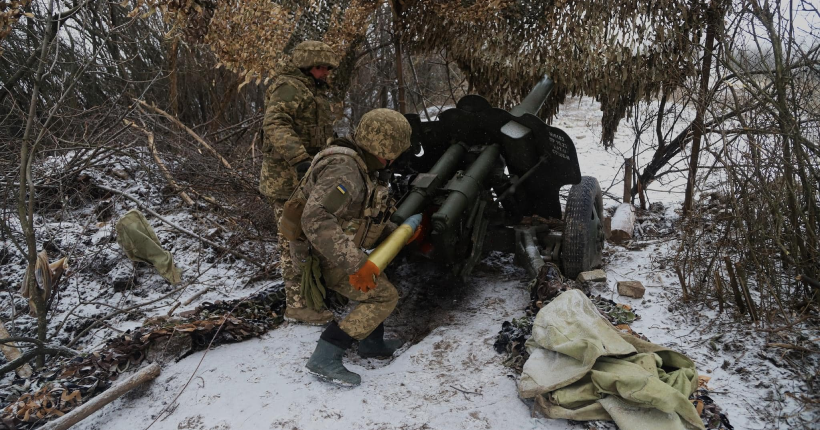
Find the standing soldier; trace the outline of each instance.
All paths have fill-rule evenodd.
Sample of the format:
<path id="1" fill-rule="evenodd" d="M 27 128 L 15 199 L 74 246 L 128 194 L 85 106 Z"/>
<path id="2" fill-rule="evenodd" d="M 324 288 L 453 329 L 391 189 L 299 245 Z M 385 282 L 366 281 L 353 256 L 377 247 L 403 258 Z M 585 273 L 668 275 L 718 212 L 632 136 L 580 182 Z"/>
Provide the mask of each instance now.
<path id="1" fill-rule="evenodd" d="M 280 64 L 275 81 L 268 88 L 266 99 L 266 110 L 263 125 L 265 137 L 263 145 L 263 160 L 260 181 L 260 190 L 268 199 L 274 209 L 274 215 L 277 223 L 282 215 L 284 202 L 289 198 L 298 182 L 306 172 L 314 155 L 326 147 L 329 139 L 333 137 L 331 113 L 326 94 L 328 87 L 326 80 L 331 69 L 338 67 L 338 58 L 329 46 L 319 41 L 304 41 L 294 48 L 291 59 Z M 286 320 L 315 325 L 323 325 L 333 319 L 333 314 L 325 308 L 318 311 L 307 307 L 299 288 L 299 275 L 293 265 L 287 240 L 278 233 L 280 252 L 280 268 L 285 284 L 287 309 L 284 316 Z"/>
<path id="2" fill-rule="evenodd" d="M 306 366 L 310 372 L 326 380 L 343 385 L 355 386 L 361 382 L 360 376 L 347 370 L 342 363 L 343 354 L 355 340 L 359 340 L 358 353 L 364 357 L 389 357 L 403 342 L 399 340 L 385 340 L 383 322 L 395 308 L 398 300 L 398 291 L 376 265 L 367 260 L 368 256 L 362 249 L 372 249 L 385 231 L 390 216 L 395 209 L 387 191 L 387 186 L 377 181 L 375 172 L 386 167 L 410 146 L 411 127 L 403 115 L 388 109 L 376 109 L 363 116 L 355 133 L 354 140 L 336 139 L 331 147 L 317 155 L 307 176 L 289 202 L 289 208 L 297 204 L 304 206 L 300 216 L 287 209 L 282 224 L 294 225 L 293 221 L 300 220 L 303 237 L 292 244 L 295 259 L 318 258 L 325 286 L 359 303 L 340 323 L 332 322 L 321 335 L 316 348 Z"/>

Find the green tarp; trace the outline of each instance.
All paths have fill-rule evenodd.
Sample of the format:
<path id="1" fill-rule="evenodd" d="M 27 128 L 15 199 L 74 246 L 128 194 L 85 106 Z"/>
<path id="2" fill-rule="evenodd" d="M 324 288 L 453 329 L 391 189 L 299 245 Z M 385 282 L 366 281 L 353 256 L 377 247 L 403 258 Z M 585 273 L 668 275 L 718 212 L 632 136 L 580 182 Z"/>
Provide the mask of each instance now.
<path id="1" fill-rule="evenodd" d="M 698 376 L 693 362 L 686 356 L 619 331 L 600 315 L 592 302 L 580 290 L 568 290 L 539 311 L 534 322 L 532 336 L 526 344 L 530 357 L 524 365 L 518 391 L 523 398 L 535 398 L 537 407 L 546 417 L 578 420 L 614 420 L 622 430 L 663 429 L 679 430 L 704 429 L 702 422 L 688 397 L 697 387 Z"/>
<path id="2" fill-rule="evenodd" d="M 156 234 L 142 213 L 135 209 L 131 209 L 116 223 L 117 241 L 129 259 L 133 261 L 142 261 L 153 265 L 162 276 L 172 284 L 179 283 L 181 279 L 180 270 L 175 267 L 172 254 L 163 249 Z"/>

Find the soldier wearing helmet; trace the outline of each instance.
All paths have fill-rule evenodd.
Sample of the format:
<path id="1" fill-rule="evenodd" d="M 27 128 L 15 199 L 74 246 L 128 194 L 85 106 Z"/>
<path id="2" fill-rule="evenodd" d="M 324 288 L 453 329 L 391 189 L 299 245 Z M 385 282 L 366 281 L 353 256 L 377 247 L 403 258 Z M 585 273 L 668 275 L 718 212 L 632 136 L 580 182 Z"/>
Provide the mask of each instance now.
<path id="1" fill-rule="evenodd" d="M 293 196 L 305 202 L 301 218 L 304 240 L 294 242 L 294 258 L 303 261 L 297 250 L 309 248 L 311 253 L 319 259 L 326 287 L 360 303 L 340 322 L 332 322 L 322 334 L 315 350 L 306 366 L 309 371 L 324 379 L 344 385 L 358 385 L 361 379 L 358 375 L 347 370 L 342 363 L 344 352 L 354 341 L 359 341 L 358 354 L 364 357 L 389 357 L 402 343 L 399 339 L 385 340 L 383 322 L 395 308 L 399 293 L 382 272 L 368 261 L 364 249 L 372 249 L 387 232 L 390 216 L 396 208 L 388 195 L 387 185 L 379 182 L 376 176 L 377 171 L 386 167 L 410 146 L 411 127 L 403 115 L 388 109 L 376 109 L 363 116 L 352 139 L 336 139 L 331 147 L 317 155 L 305 179 Z M 376 287 L 372 288 L 374 276 Z"/>
<path id="2" fill-rule="evenodd" d="M 266 96 L 266 109 L 263 125 L 265 139 L 263 143 L 263 160 L 260 178 L 260 192 L 267 197 L 274 209 L 274 215 L 277 222 L 281 218 L 284 204 L 310 165 L 313 156 L 326 147 L 329 139 L 333 137 L 332 119 L 329 104 L 326 95 L 328 88 L 326 81 L 331 69 L 338 67 L 338 58 L 328 45 L 317 41 L 305 41 L 295 47 L 289 60 L 283 62 L 277 67 L 275 80 L 268 88 Z M 280 246 L 280 268 L 285 284 L 287 298 L 285 316 L 286 320 L 316 325 L 322 325 L 334 319 L 332 313 L 324 308 L 319 311 L 308 308 L 299 291 L 299 276 L 291 261 L 288 242 L 279 234 L 278 238 Z"/>

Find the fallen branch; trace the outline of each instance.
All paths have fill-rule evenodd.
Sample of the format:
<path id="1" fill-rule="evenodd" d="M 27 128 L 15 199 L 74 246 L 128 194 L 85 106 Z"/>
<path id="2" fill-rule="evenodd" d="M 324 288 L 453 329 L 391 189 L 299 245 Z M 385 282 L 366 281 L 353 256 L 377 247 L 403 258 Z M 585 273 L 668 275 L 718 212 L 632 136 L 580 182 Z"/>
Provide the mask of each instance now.
<path id="1" fill-rule="evenodd" d="M 768 343 L 764 346 L 768 348 L 771 347 L 775 347 L 794 350 L 811 353 L 814 353 L 818 351 L 813 350 L 800 346 L 791 344 L 781 343 Z"/>
<path id="2" fill-rule="evenodd" d="M 172 307 L 167 313 L 166 315 L 169 317 L 171 316 L 176 309 L 180 306 L 180 302 L 176 302 Z"/>
<path id="3" fill-rule="evenodd" d="M 13 362 L 19 358 L 22 354 L 15 344 L 8 340 L 12 337 L 5 327 L 4 323 L 0 320 L 0 349 L 8 362 Z M 27 363 L 25 363 L 16 368 L 16 374 L 22 378 L 27 378 L 31 376 L 32 372 L 32 367 Z"/>
<path id="4" fill-rule="evenodd" d="M 780 327 L 772 329 L 766 329 L 760 328 L 755 330 L 761 332 L 774 333 L 790 329 L 795 326 L 808 320 L 813 317 L 810 315 L 806 315 L 792 322 Z"/>
<path id="5" fill-rule="evenodd" d="M 8 337 L 10 338 L 0 339 L 0 344 L 23 342 L 28 342 L 37 345 L 36 347 L 23 353 L 18 357 L 0 368 L 0 377 L 6 373 L 19 367 L 25 364 L 36 356 L 45 355 L 62 355 L 72 357 L 79 355 L 79 352 L 63 346 L 45 344 L 37 339 L 25 337 Z"/>
<path id="6" fill-rule="evenodd" d="M 96 183 L 95 186 L 101 189 L 115 193 L 127 198 L 135 203 L 142 209 L 154 216 L 164 223 L 172 227 L 178 231 L 185 234 L 200 240 L 205 243 L 224 252 L 228 253 L 247 261 L 262 269 L 266 268 L 263 264 L 253 259 L 238 251 L 225 247 L 205 238 L 166 219 L 150 208 L 144 203 L 128 193 L 104 186 Z"/>
<path id="7" fill-rule="evenodd" d="M 95 321 L 74 337 L 74 338 L 68 345 L 69 347 L 75 344 L 78 340 L 92 329 L 99 325 L 108 319 L 123 313 L 127 313 L 144 306 L 158 302 L 167 298 L 189 287 L 191 284 L 186 284 L 172 291 L 167 294 L 146 302 L 141 303 L 125 309 L 119 309 Z"/>
<path id="8" fill-rule="evenodd" d="M 201 145 L 219 160 L 226 168 L 233 170 L 233 169 L 229 162 L 209 144 L 194 131 L 186 126 L 175 117 L 155 106 L 147 104 L 144 101 L 135 99 L 135 101 L 144 107 L 165 117 L 174 123 L 174 124 L 183 129 Z"/>
<path id="9" fill-rule="evenodd" d="M 118 384 L 114 386 L 63 416 L 44 425 L 41 430 L 64 430 L 69 428 L 108 404 L 145 382 L 155 379 L 160 373 L 160 367 L 157 363 L 153 363 Z"/>
<path id="10" fill-rule="evenodd" d="M 201 296 L 205 293 L 210 290 L 211 287 L 206 287 L 201 290 L 193 295 L 182 303 L 185 307 L 186 306 L 190 304 L 196 299 Z"/>
<path id="11" fill-rule="evenodd" d="M 195 205 L 193 201 L 188 195 L 176 182 L 173 178 L 169 170 L 159 156 L 154 140 L 154 136 L 152 132 L 139 126 L 133 122 L 126 119 L 124 123 L 136 129 L 141 131 L 147 135 L 148 145 L 152 155 L 162 174 L 173 189 L 177 192 L 187 205 L 191 206 Z"/>

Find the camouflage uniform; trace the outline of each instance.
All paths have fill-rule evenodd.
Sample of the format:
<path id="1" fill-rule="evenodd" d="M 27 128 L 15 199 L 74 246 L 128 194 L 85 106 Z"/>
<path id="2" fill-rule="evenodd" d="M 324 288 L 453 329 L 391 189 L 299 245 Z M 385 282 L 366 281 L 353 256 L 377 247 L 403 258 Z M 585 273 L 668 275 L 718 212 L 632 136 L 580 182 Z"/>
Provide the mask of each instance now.
<path id="1" fill-rule="evenodd" d="M 400 148 L 369 148 L 362 150 L 363 145 L 347 139 L 336 139 L 333 144 L 349 148 L 346 152 L 334 148 L 324 151 L 315 161 L 300 191 L 306 199 L 302 220 L 303 231 L 314 253 L 320 260 L 326 286 L 360 303 L 339 325 L 342 330 L 354 339 L 360 340 L 368 336 L 395 308 L 398 298 L 398 292 L 383 273 L 378 276 L 376 288 L 365 293 L 353 288 L 347 277 L 357 271 L 366 263 L 367 255 L 361 248 L 370 249 L 387 233 L 395 227 L 388 219 L 394 210 L 394 201 L 388 197 L 387 186 L 376 181 L 374 163 L 369 163 L 372 154 L 387 158 L 391 153 L 401 153 L 406 145 L 394 144 Z M 359 127 L 357 134 L 380 135 L 382 130 Z M 380 146 L 390 146 L 391 142 L 387 138 L 381 142 Z M 390 126 L 389 122 L 383 120 L 379 125 L 385 127 Z M 406 132 L 409 145 L 409 123 Z M 339 152 L 328 156 L 326 152 Z M 377 119 L 380 109 L 374 114 Z M 293 253 L 298 253 L 298 244 Z"/>
<path id="2" fill-rule="evenodd" d="M 393 160 L 410 146 L 411 127 L 406 119 L 399 113 L 385 109 L 377 109 L 362 116 L 354 141 L 339 138 L 335 142 L 338 146 L 323 150 L 314 160 L 305 180 L 295 194 L 293 202 L 304 200 L 305 204 L 301 217 L 301 226 L 306 240 L 294 241 L 294 257 L 301 260 L 306 249 L 318 256 L 326 286 L 359 303 L 340 323 L 331 322 L 322 333 L 316 348 L 305 366 L 309 372 L 323 379 L 343 385 L 354 386 L 361 383 L 361 377 L 345 368 L 342 361 L 345 351 L 358 339 L 358 354 L 363 357 L 389 357 L 404 343 L 399 339 L 385 339 L 383 322 L 395 308 L 398 300 L 398 292 L 383 273 L 368 271 L 371 264 L 362 248 L 372 248 L 384 233 L 395 202 L 388 198 L 386 185 L 375 181 L 375 171 L 385 167 L 385 160 Z M 361 285 L 361 279 L 377 274 L 374 288 L 367 291 L 368 285 Z"/>
<path id="3" fill-rule="evenodd" d="M 310 162 L 315 154 L 326 147 L 328 139 L 333 136 L 332 121 L 329 103 L 325 95 L 327 86 L 301 71 L 317 65 L 336 67 L 338 63 L 327 45 L 320 42 L 307 41 L 297 45 L 291 59 L 280 64 L 276 73 L 276 78 L 267 90 L 265 115 L 263 125 L 265 140 L 262 147 L 263 160 L 260 178 L 260 192 L 267 197 L 274 210 L 274 215 L 277 221 L 281 218 L 284 202 L 289 198 L 298 182 L 295 166 L 305 162 Z M 293 265 L 287 240 L 279 234 L 278 239 L 280 246 L 280 268 L 285 284 L 288 308 L 295 309 L 306 307 L 304 300 L 299 293 L 299 274 Z"/>
<path id="4" fill-rule="evenodd" d="M 322 157 L 315 162 L 302 190 L 307 199 L 302 218 L 302 226 L 313 253 L 320 259 L 325 286 L 361 303 L 338 325 L 348 334 L 358 340 L 364 338 L 392 312 L 398 300 L 398 292 L 383 273 L 379 276 L 377 288 L 366 293 L 357 290 L 350 285 L 348 277 L 364 265 L 368 255 L 361 248 L 372 248 L 384 227 L 388 224 L 389 210 L 387 199 L 374 199 L 379 193 L 375 190 L 378 186 L 361 157 L 339 153 Z M 350 147 L 355 152 L 357 148 L 352 141 L 339 139 L 334 144 Z"/>

